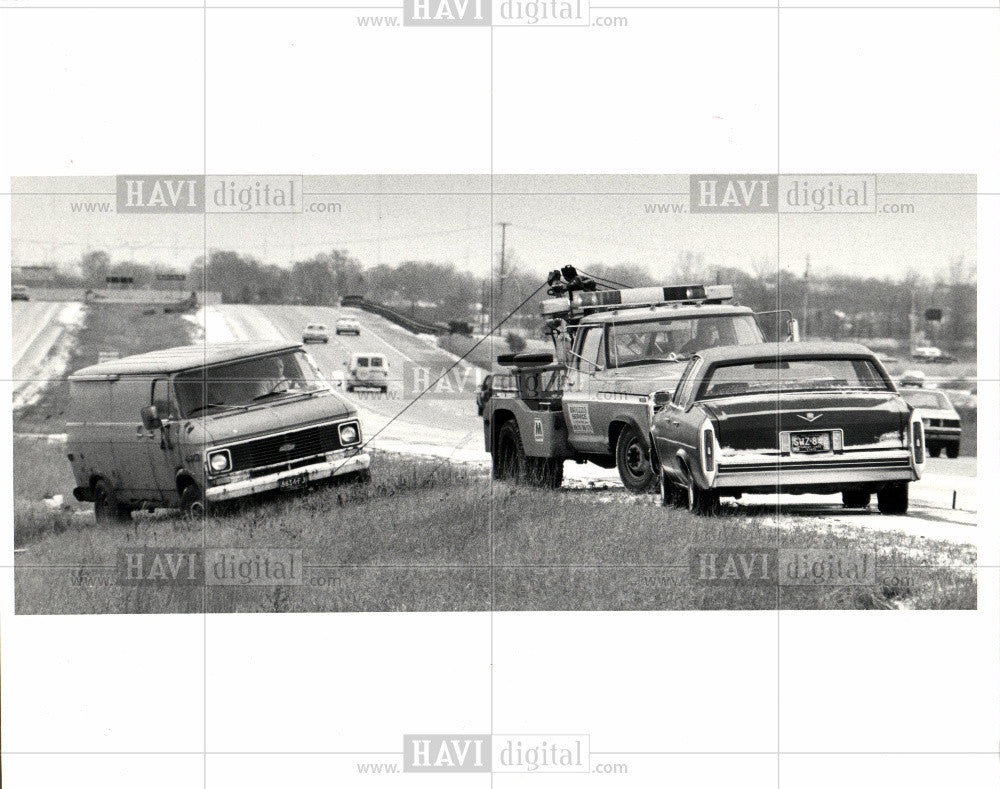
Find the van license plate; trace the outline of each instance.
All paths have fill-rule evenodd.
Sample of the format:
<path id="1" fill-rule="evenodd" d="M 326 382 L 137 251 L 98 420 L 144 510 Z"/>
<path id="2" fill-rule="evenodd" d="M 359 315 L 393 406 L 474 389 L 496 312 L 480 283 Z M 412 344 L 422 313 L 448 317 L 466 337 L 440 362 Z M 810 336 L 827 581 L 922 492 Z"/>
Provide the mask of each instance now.
<path id="1" fill-rule="evenodd" d="M 278 486 L 279 490 L 296 490 L 306 487 L 309 479 L 307 473 L 279 479 Z"/>
<path id="2" fill-rule="evenodd" d="M 790 437 L 790 447 L 792 453 L 809 453 L 830 452 L 832 445 L 830 432 L 820 432 L 818 433 L 792 433 Z"/>

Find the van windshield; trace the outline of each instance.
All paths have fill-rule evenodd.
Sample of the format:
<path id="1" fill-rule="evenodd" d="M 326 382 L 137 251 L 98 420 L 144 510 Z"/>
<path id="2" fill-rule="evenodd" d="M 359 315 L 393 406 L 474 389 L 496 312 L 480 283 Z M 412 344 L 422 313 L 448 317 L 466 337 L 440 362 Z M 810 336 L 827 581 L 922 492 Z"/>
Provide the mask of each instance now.
<path id="1" fill-rule="evenodd" d="M 328 386 L 319 371 L 303 351 L 295 350 L 265 357 L 213 365 L 201 369 L 178 374 L 175 379 L 175 391 L 183 417 L 190 417 L 198 414 L 251 405 L 282 397 L 327 390 Z"/>

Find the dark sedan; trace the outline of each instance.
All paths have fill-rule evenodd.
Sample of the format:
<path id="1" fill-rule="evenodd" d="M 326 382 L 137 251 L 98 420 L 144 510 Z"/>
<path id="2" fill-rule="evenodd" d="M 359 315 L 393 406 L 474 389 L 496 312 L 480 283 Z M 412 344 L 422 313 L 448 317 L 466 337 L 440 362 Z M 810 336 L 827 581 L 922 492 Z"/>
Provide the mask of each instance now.
<path id="1" fill-rule="evenodd" d="M 675 391 L 653 393 L 649 400 L 654 469 L 659 471 L 663 504 L 685 505 L 696 512 L 713 511 L 721 496 L 740 496 L 744 493 L 840 494 L 846 507 L 865 508 L 875 493 L 881 513 L 902 514 L 908 510 L 908 483 L 920 479 L 925 461 L 924 428 L 920 414 L 899 395 L 883 365 L 869 349 L 855 344 L 802 342 L 721 347 L 704 350 L 691 359 Z"/>

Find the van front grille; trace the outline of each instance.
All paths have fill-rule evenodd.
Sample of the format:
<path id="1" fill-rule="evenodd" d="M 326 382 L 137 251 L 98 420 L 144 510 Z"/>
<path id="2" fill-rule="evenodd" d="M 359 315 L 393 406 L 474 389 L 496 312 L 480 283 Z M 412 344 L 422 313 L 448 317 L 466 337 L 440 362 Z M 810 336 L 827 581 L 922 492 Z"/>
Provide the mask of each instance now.
<path id="1" fill-rule="evenodd" d="M 228 446 L 232 459 L 232 471 L 240 471 L 280 464 L 290 464 L 294 461 L 341 449 L 340 428 L 345 422 L 326 424 L 266 437 Z"/>

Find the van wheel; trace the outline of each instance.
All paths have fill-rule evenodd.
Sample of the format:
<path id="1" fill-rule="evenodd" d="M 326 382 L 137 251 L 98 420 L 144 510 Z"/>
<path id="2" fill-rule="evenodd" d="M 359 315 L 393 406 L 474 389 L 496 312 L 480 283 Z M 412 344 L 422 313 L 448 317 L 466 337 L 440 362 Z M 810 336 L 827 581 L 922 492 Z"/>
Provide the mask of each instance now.
<path id="1" fill-rule="evenodd" d="M 616 464 L 623 483 L 628 490 L 635 493 L 644 493 L 649 491 L 656 481 L 646 441 L 635 427 L 627 424 L 620 432 L 616 446 Z"/>
<path id="2" fill-rule="evenodd" d="M 949 459 L 954 459 L 958 457 L 959 453 L 960 445 L 956 443 L 957 444 L 950 444 L 946 446 L 946 454 Z"/>
<path id="3" fill-rule="evenodd" d="M 908 482 L 901 483 L 891 483 L 882 488 L 877 494 L 878 510 L 884 514 L 905 514 L 908 509 Z"/>
<path id="4" fill-rule="evenodd" d="M 106 480 L 100 479 L 94 484 L 93 493 L 95 519 L 98 525 L 114 525 L 126 522 L 131 518 L 131 509 L 126 505 L 120 502 L 114 489 Z"/>
<path id="5" fill-rule="evenodd" d="M 941 446 L 938 444 L 929 444 L 927 447 L 928 453 L 931 457 L 936 458 L 940 457 L 941 451 Z"/>
<path id="6" fill-rule="evenodd" d="M 207 504 L 201 490 L 197 485 L 192 483 L 185 487 L 181 495 L 181 504 L 180 506 L 182 517 L 194 520 L 199 520 L 205 517 L 207 513 Z"/>

